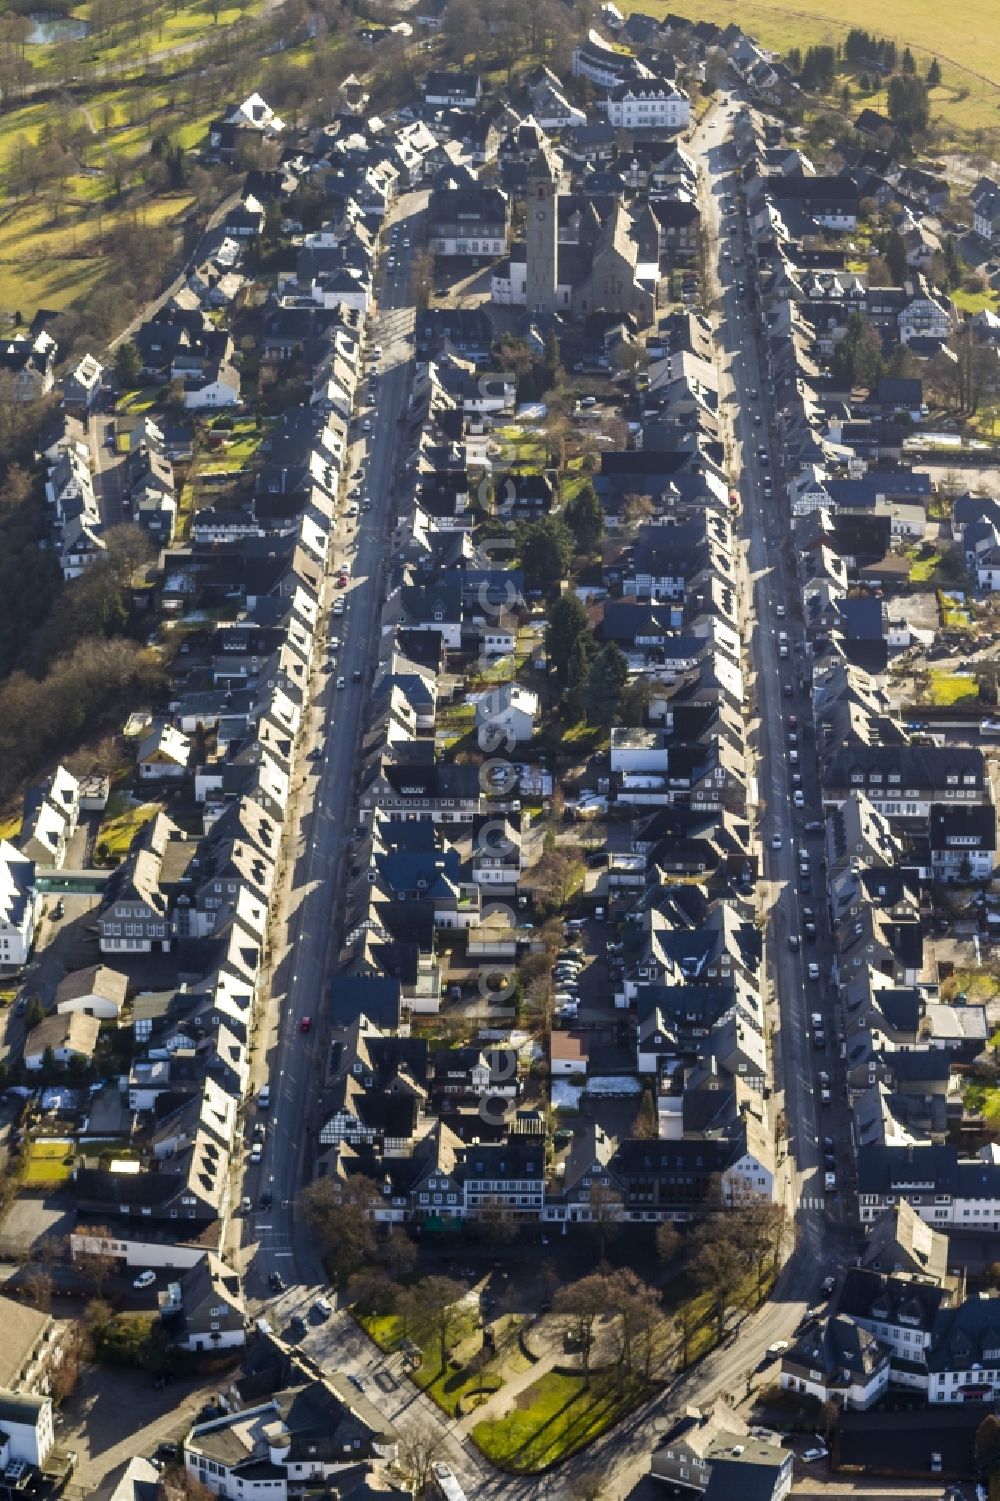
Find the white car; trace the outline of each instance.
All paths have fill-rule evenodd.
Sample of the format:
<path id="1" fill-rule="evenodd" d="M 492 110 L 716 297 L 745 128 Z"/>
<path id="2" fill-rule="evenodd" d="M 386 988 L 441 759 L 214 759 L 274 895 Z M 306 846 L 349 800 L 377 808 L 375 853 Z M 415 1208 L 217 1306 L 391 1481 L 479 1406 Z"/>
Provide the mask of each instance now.
<path id="1" fill-rule="evenodd" d="M 782 838 L 779 834 L 772 837 L 771 846 L 773 850 L 780 850 L 782 847 Z"/>
<path id="2" fill-rule="evenodd" d="M 766 1353 L 769 1358 L 774 1359 L 789 1349 L 790 1345 L 788 1340 L 781 1339 L 774 1342 L 767 1347 Z"/>
<path id="3" fill-rule="evenodd" d="M 811 1462 L 818 1461 L 827 1457 L 828 1451 L 825 1447 L 819 1446 L 815 1446 L 803 1452 L 800 1458 L 806 1462 Z"/>
<path id="4" fill-rule="evenodd" d="M 832 1171 L 827 1171 L 824 1175 L 824 1187 L 825 1191 L 834 1191 L 837 1185 L 836 1174 Z"/>
<path id="5" fill-rule="evenodd" d="M 334 1310 L 330 1302 L 325 1297 L 321 1296 L 315 1299 L 312 1305 L 312 1310 L 324 1318 L 329 1318 L 332 1314 Z"/>
<path id="6" fill-rule="evenodd" d="M 804 793 L 800 790 L 795 790 L 793 797 L 794 806 L 800 809 L 804 807 Z"/>
<path id="7" fill-rule="evenodd" d="M 258 1141 L 254 1143 L 251 1149 L 249 1160 L 251 1164 L 259 1164 L 262 1160 L 262 1143 Z"/>
<path id="8" fill-rule="evenodd" d="M 155 1285 L 156 1279 L 156 1275 L 154 1271 L 147 1269 L 141 1272 L 134 1280 L 133 1286 L 137 1290 L 143 1290 Z"/>
<path id="9" fill-rule="evenodd" d="M 820 972 L 818 963 L 812 962 L 808 964 L 808 975 L 810 980 L 819 980 Z"/>
<path id="10" fill-rule="evenodd" d="M 346 679 L 343 675 L 337 678 L 337 683 L 336 685 L 338 690 L 343 690 L 346 686 Z"/>

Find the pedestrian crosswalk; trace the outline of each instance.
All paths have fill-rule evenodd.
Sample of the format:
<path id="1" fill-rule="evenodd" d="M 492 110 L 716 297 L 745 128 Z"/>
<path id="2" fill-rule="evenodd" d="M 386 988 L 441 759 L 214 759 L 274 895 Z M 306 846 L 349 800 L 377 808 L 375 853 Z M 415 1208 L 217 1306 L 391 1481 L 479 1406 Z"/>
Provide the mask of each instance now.
<path id="1" fill-rule="evenodd" d="M 825 1207 L 825 1199 L 823 1195 L 817 1195 L 803 1194 L 799 1200 L 799 1206 L 804 1209 L 811 1210 L 823 1210 Z"/>

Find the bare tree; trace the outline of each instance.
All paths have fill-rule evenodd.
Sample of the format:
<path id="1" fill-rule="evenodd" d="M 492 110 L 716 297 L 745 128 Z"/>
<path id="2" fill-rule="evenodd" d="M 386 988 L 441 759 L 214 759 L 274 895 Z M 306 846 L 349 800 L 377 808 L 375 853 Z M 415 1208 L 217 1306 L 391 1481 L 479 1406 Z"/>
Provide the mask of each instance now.
<path id="1" fill-rule="evenodd" d="M 414 1496 L 422 1494 L 428 1483 L 432 1465 L 442 1452 L 444 1440 L 441 1430 L 425 1421 L 400 1434 L 397 1447 L 396 1468 Z"/>
<path id="2" fill-rule="evenodd" d="M 567 1322 L 568 1331 L 581 1356 L 585 1386 L 590 1384 L 590 1363 L 593 1347 L 595 1326 L 598 1318 L 608 1310 L 608 1297 L 607 1278 L 598 1274 L 593 1274 L 558 1289 L 554 1301 L 554 1311 Z"/>
<path id="3" fill-rule="evenodd" d="M 418 1315 L 437 1340 L 440 1366 L 443 1370 L 447 1363 L 448 1356 L 464 1317 L 462 1302 L 466 1293 L 464 1285 L 455 1279 L 441 1275 L 434 1275 L 423 1279 L 416 1286 L 414 1290 Z"/>
<path id="4" fill-rule="evenodd" d="M 100 1226 L 88 1232 L 88 1241 L 93 1243 L 76 1253 L 74 1260 L 81 1273 L 92 1285 L 95 1294 L 99 1299 L 104 1288 L 117 1269 L 118 1257 L 108 1248 L 115 1238 L 110 1229 L 105 1226 Z"/>
<path id="5" fill-rule="evenodd" d="M 598 1180 L 591 1186 L 589 1200 L 591 1219 L 591 1227 L 598 1240 L 600 1256 L 603 1260 L 608 1242 L 616 1237 L 621 1227 L 622 1207 L 623 1202 L 621 1192 L 611 1184 Z"/>
<path id="6" fill-rule="evenodd" d="M 655 1234 L 655 1241 L 657 1254 L 662 1261 L 668 1265 L 674 1261 L 680 1250 L 682 1242 L 682 1237 L 674 1225 L 667 1220 L 658 1225 Z"/>

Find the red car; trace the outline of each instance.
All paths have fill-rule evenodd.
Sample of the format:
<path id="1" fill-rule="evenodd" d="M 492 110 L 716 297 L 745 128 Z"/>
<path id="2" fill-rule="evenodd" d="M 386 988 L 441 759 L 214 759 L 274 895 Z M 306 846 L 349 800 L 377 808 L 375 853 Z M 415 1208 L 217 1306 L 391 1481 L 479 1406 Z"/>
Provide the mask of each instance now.
<path id="1" fill-rule="evenodd" d="M 300 1025 L 301 1032 L 306 1033 L 310 1032 L 312 1023 L 311 1021 L 311 1017 L 307 1016 L 302 1018 Z"/>
<path id="2" fill-rule="evenodd" d="M 342 572 L 338 575 L 337 582 L 338 586 L 342 588 L 346 587 L 348 582 L 348 577 L 346 573 Z"/>

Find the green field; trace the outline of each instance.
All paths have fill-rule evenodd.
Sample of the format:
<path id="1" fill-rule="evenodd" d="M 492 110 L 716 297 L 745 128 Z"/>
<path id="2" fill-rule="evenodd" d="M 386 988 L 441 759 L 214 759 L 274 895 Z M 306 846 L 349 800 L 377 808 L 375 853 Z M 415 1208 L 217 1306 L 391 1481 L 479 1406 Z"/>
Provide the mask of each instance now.
<path id="1" fill-rule="evenodd" d="M 68 1177 L 72 1167 L 73 1144 L 67 1139 L 44 1139 L 31 1141 L 27 1150 L 22 1179 L 25 1186 L 33 1187 L 62 1182 Z"/>
<path id="2" fill-rule="evenodd" d="M 815 0 L 809 7 L 757 0 L 746 0 L 738 7 L 725 3 L 704 8 L 683 0 L 639 0 L 625 8 L 654 14 L 677 13 L 696 20 L 713 20 L 724 26 L 735 22 L 764 46 L 777 51 L 841 42 L 850 28 L 859 26 L 873 33 L 895 39 L 900 48 L 909 45 L 922 72 L 935 55 L 942 66 L 943 86 L 932 93 L 932 114 L 958 130 L 997 129 L 1000 100 L 1000 28 L 995 0 L 966 0 L 962 5 L 944 8 L 935 0 Z M 864 102 L 875 104 L 874 95 Z"/>
<path id="3" fill-rule="evenodd" d="M 930 702 L 938 706 L 949 706 L 968 698 L 978 698 L 978 684 L 976 678 L 969 674 L 953 673 L 947 669 L 931 669 L 928 675 L 929 679 L 928 697 Z"/>
<path id="4" fill-rule="evenodd" d="M 155 802 L 134 803 L 127 795 L 114 793 L 109 800 L 96 842 L 96 854 L 102 861 L 119 861 L 127 854 L 136 833 L 162 809 L 162 804 Z"/>
<path id="5" fill-rule="evenodd" d="M 479 1450 L 498 1467 L 518 1473 L 535 1473 L 572 1455 L 627 1415 L 645 1393 L 641 1381 L 623 1377 L 616 1370 L 594 1375 L 588 1388 L 582 1376 L 549 1371 L 517 1397 L 512 1411 L 498 1420 L 485 1420 L 474 1427 L 472 1437 Z"/>

